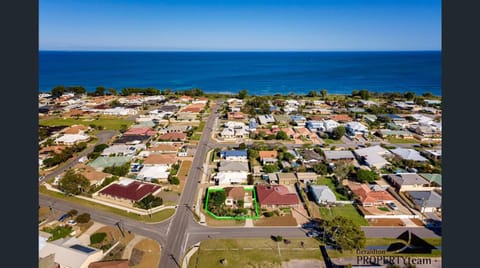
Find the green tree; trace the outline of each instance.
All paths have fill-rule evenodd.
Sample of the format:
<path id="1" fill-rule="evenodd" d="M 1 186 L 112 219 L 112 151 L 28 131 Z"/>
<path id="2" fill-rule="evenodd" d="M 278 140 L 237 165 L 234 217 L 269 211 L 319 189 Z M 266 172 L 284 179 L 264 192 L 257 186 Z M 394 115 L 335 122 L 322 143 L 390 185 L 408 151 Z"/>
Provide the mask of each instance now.
<path id="1" fill-rule="evenodd" d="M 279 140 L 288 140 L 290 139 L 286 132 L 284 131 L 278 131 L 276 134 L 276 139 Z"/>
<path id="2" fill-rule="evenodd" d="M 135 206 L 144 209 L 150 209 L 155 207 L 160 206 L 163 204 L 163 199 L 159 197 L 156 197 L 151 194 L 150 194 L 146 196 L 146 197 L 135 203 Z"/>
<path id="3" fill-rule="evenodd" d="M 82 213 L 84 214 L 81 214 L 76 217 L 76 221 L 79 223 L 87 223 L 89 222 L 91 218 L 90 214 L 86 213 Z"/>
<path id="4" fill-rule="evenodd" d="M 72 217 L 78 214 L 78 211 L 74 209 L 72 209 L 66 213 L 69 215 L 67 216 Z"/>
<path id="5" fill-rule="evenodd" d="M 106 144 L 99 144 L 95 146 L 93 151 L 96 152 L 103 152 L 104 149 L 108 148 L 108 145 Z"/>
<path id="6" fill-rule="evenodd" d="M 327 90 L 326 89 L 322 89 L 320 92 L 322 99 L 325 99 L 327 96 Z"/>
<path id="7" fill-rule="evenodd" d="M 105 87 L 101 86 L 97 87 L 96 88 L 96 89 L 94 93 L 95 96 L 103 96 L 105 95 L 105 91 L 106 91 Z"/>
<path id="8" fill-rule="evenodd" d="M 65 91 L 65 87 L 62 85 L 61 85 L 54 87 L 51 91 L 51 95 L 55 98 L 57 98 L 61 96 L 62 96 Z"/>
<path id="9" fill-rule="evenodd" d="M 336 140 L 340 140 L 342 136 L 343 137 L 344 136 L 346 132 L 346 128 L 343 126 L 339 126 L 335 128 L 332 132 L 332 138 Z"/>
<path id="10" fill-rule="evenodd" d="M 413 92 L 406 92 L 405 94 L 404 92 L 404 97 L 408 100 L 410 100 L 414 99 L 415 95 L 415 93 Z"/>
<path id="11" fill-rule="evenodd" d="M 59 184 L 59 189 L 65 193 L 68 194 L 78 195 L 88 187 L 90 186 L 90 181 L 87 179 L 82 175 L 74 172 L 73 170 L 69 169 L 64 176 L 60 179 Z"/>
<path id="12" fill-rule="evenodd" d="M 247 147 L 245 143 L 240 143 L 238 147 L 239 150 L 245 150 Z"/>
<path id="13" fill-rule="evenodd" d="M 246 89 L 242 89 L 244 90 L 239 91 L 238 95 L 239 99 L 244 99 L 246 96 L 247 98 L 248 92 Z"/>
<path id="14" fill-rule="evenodd" d="M 359 94 L 362 99 L 367 100 L 370 98 L 370 94 L 368 90 L 364 89 L 363 89 L 359 91 Z"/>
<path id="15" fill-rule="evenodd" d="M 338 179 L 341 180 L 342 180 L 348 177 L 351 172 L 353 171 L 353 167 L 352 165 L 345 161 L 339 161 L 335 163 L 335 165 L 334 172 Z"/>
<path id="16" fill-rule="evenodd" d="M 377 173 L 376 172 L 362 169 L 361 169 L 357 171 L 357 181 L 362 182 L 373 183 L 374 181 L 379 179 L 379 177 Z"/>
<path id="17" fill-rule="evenodd" d="M 317 91 L 315 90 L 310 90 L 312 91 L 308 92 L 307 96 L 310 97 L 317 97 Z"/>
<path id="18" fill-rule="evenodd" d="M 179 181 L 178 177 L 174 176 L 169 176 L 169 180 L 168 178 L 170 184 L 177 185 L 181 184 L 180 183 L 180 179 Z"/>
<path id="19" fill-rule="evenodd" d="M 126 124 L 122 124 L 120 127 L 119 131 L 122 133 L 126 132 L 128 130 L 128 126 Z"/>
<path id="20" fill-rule="evenodd" d="M 117 93 L 116 89 L 112 88 L 109 88 L 108 91 L 110 95 L 117 95 Z"/>
<path id="21" fill-rule="evenodd" d="M 263 169 L 264 173 L 272 173 L 278 171 L 279 169 L 278 165 L 276 163 L 274 164 L 267 164 L 263 166 Z"/>
<path id="22" fill-rule="evenodd" d="M 316 164 L 313 168 L 316 173 L 322 175 L 326 175 L 328 172 L 328 165 L 322 162 L 320 162 Z"/>
<path id="23" fill-rule="evenodd" d="M 351 220 L 342 216 L 335 216 L 333 219 L 325 221 L 323 225 L 326 233 L 336 245 L 340 247 L 343 250 L 348 250 L 364 248 L 366 243 L 366 239 L 364 231 L 355 223 Z"/>
<path id="24" fill-rule="evenodd" d="M 284 152 L 286 153 L 283 153 L 283 155 L 282 159 L 290 162 L 291 161 L 295 159 L 295 156 L 292 154 L 288 152 Z"/>
<path id="25" fill-rule="evenodd" d="M 130 163 L 128 162 L 124 164 L 119 166 L 114 165 L 109 167 L 105 167 L 103 170 L 103 172 L 113 174 L 111 175 L 120 176 L 125 176 L 129 171 L 130 167 Z"/>
<path id="26" fill-rule="evenodd" d="M 209 203 L 216 207 L 220 207 L 223 205 L 224 205 L 226 198 L 226 192 L 224 191 L 217 191 L 215 192 L 211 192 L 210 194 Z"/>
<path id="27" fill-rule="evenodd" d="M 76 94 L 84 94 L 86 93 L 86 89 L 82 86 L 70 86 L 72 87 L 68 87 L 67 86 L 66 91 L 75 93 Z"/>
<path id="28" fill-rule="evenodd" d="M 103 242 L 107 235 L 105 232 L 101 232 L 99 233 L 95 233 L 90 236 L 90 244 L 97 244 Z"/>

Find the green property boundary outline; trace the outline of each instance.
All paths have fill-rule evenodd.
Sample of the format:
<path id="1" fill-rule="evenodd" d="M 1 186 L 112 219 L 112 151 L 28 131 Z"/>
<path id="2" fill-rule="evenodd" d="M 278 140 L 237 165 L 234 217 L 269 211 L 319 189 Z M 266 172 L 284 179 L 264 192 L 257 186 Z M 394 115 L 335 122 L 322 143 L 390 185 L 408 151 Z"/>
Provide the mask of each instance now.
<path id="1" fill-rule="evenodd" d="M 252 191 L 253 193 L 253 200 L 255 208 L 255 216 L 218 216 L 208 210 L 208 202 L 210 194 L 210 192 L 214 192 L 225 191 L 225 189 L 223 188 L 217 188 L 213 189 L 209 187 L 207 190 L 205 205 L 204 210 L 211 216 L 217 220 L 235 220 L 254 219 L 258 219 L 259 217 L 259 211 L 258 204 L 256 200 L 256 192 L 254 187 L 252 186 L 241 186 L 247 191 Z"/>

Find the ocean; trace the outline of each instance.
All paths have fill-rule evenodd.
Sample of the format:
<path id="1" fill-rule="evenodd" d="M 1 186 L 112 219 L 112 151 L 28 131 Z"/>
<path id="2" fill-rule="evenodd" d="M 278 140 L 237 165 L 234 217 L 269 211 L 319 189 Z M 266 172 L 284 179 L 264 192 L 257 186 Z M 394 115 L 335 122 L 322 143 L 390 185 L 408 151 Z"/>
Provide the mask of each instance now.
<path id="1" fill-rule="evenodd" d="M 246 88 L 250 94 L 261 95 L 285 94 L 294 93 L 298 94 L 324 89 L 333 94 L 349 94 L 354 90 L 366 89 L 377 92 L 400 92 L 411 91 L 418 94 L 429 92 L 441 96 L 441 51 L 395 52 L 87 52 L 39 51 L 39 92 L 49 91 L 57 85 L 72 86 L 83 86 L 89 91 L 93 91 L 98 85 L 119 90 L 130 87 L 180 90 L 198 88 L 210 93 L 235 93 Z"/>

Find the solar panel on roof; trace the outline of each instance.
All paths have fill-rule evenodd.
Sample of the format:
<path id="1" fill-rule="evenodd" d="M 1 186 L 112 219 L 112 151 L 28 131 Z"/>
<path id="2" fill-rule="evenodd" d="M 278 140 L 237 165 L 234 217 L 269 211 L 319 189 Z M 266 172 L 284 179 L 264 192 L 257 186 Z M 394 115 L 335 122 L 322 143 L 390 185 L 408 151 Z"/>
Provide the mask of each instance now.
<path id="1" fill-rule="evenodd" d="M 77 244 L 71 246 L 69 247 L 80 251 L 81 251 L 85 253 L 90 253 L 96 250 L 93 250 L 95 249 L 90 248 Z"/>

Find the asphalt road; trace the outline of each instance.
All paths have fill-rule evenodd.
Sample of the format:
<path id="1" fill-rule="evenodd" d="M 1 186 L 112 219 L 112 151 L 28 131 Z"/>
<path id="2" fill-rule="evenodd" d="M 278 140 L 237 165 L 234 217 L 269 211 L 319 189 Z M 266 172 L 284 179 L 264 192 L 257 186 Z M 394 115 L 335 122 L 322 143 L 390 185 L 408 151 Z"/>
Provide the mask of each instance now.
<path id="1" fill-rule="evenodd" d="M 69 160 L 70 162 L 66 165 L 62 166 L 62 167 L 55 170 L 47 175 L 41 180 L 40 179 L 40 183 L 51 178 L 53 178 L 61 174 L 67 170 L 71 168 L 77 164 L 79 159 L 87 155 L 93 151 L 94 147 L 95 146 L 91 146 L 83 151 L 74 158 L 73 160 Z M 119 133 L 117 131 L 111 130 L 106 130 L 98 132 L 96 136 L 98 139 L 97 143 L 95 145 L 106 143 L 114 136 Z"/>
<path id="2" fill-rule="evenodd" d="M 159 267 L 177 267 L 181 262 L 187 247 L 187 229 L 188 225 L 193 223 L 193 206 L 195 203 L 194 199 L 197 188 L 198 181 L 202 175 L 201 169 L 205 160 L 208 148 L 206 145 L 210 139 L 211 133 L 215 118 L 218 117 L 217 109 L 219 108 L 217 104 L 208 118 L 197 149 L 186 183 L 179 201 L 179 206 L 172 220 L 170 227 L 167 231 L 167 239 L 165 247 L 162 250 L 162 255 Z"/>

